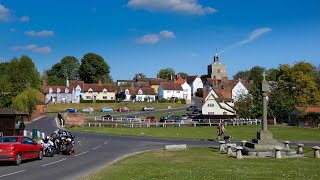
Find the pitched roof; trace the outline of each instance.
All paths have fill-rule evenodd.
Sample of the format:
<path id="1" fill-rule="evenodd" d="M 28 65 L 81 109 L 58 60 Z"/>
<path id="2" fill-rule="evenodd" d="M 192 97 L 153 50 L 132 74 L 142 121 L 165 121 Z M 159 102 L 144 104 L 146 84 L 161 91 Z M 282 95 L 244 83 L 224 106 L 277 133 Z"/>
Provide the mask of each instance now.
<path id="1" fill-rule="evenodd" d="M 133 82 L 132 85 L 134 87 L 150 87 L 150 83 L 148 82 L 143 82 L 139 81 L 137 82 Z"/>
<path id="2" fill-rule="evenodd" d="M 295 109 L 297 109 L 302 113 L 320 113 L 320 107 L 298 107 Z"/>
<path id="3" fill-rule="evenodd" d="M 64 92 L 66 88 L 65 86 L 44 86 L 43 89 L 43 93 L 49 93 L 49 89 L 52 88 L 53 92 L 57 92 L 58 87 L 60 90 L 60 92 Z M 73 90 L 71 89 L 73 88 L 68 88 L 68 89 L 70 93 L 70 89 Z"/>
<path id="4" fill-rule="evenodd" d="M 183 90 L 182 86 L 180 84 L 171 82 L 161 82 L 160 84 L 164 90 Z"/>
<path id="5" fill-rule="evenodd" d="M 177 83 L 181 85 L 185 83 L 185 80 L 182 78 L 180 77 L 176 79 L 175 78 L 174 83 Z"/>
<path id="6" fill-rule="evenodd" d="M 188 84 L 192 84 L 194 81 L 198 76 L 188 76 L 187 75 L 186 80 Z"/>
<path id="7" fill-rule="evenodd" d="M 157 78 L 150 78 L 149 81 L 151 85 L 160 85 L 161 82 L 166 82 L 166 80 L 165 79 Z"/>
<path id="8" fill-rule="evenodd" d="M 129 94 L 134 94 L 138 95 L 139 90 L 141 90 L 143 95 L 156 95 L 155 90 L 154 92 L 154 88 L 146 87 L 139 88 L 135 87 L 122 87 L 121 90 L 121 92 L 125 92 L 126 88 L 127 89 L 129 90 Z"/>
<path id="9" fill-rule="evenodd" d="M 84 81 L 72 80 L 70 80 L 69 83 L 69 91 L 71 89 L 72 91 L 72 89 L 77 87 L 79 85 L 81 88 L 82 90 L 84 87 L 84 83 L 85 85 Z"/>
<path id="10" fill-rule="evenodd" d="M 28 115 L 25 113 L 21 112 L 17 110 L 10 109 L 4 108 L 6 109 L 0 109 L 0 116 L 13 116 Z"/>
<path id="11" fill-rule="evenodd" d="M 84 88 L 81 90 L 84 92 L 86 92 L 91 88 L 93 92 L 102 92 L 104 88 L 105 89 L 109 92 L 115 92 L 115 84 L 84 84 Z"/>

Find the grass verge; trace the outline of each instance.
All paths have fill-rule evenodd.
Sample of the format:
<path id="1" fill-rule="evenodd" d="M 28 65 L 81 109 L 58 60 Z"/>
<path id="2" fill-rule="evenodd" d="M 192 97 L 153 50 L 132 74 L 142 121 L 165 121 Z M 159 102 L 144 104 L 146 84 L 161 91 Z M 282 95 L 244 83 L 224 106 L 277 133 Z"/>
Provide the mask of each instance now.
<path id="1" fill-rule="evenodd" d="M 94 133 L 120 135 L 141 136 L 167 138 L 192 139 L 212 139 L 216 138 L 216 126 L 209 127 L 207 126 L 205 127 L 165 127 L 167 128 L 160 127 L 156 127 L 148 128 L 144 127 L 134 128 L 127 128 L 95 127 L 73 127 L 69 130 L 76 131 Z M 301 141 L 320 141 L 320 128 L 313 129 L 307 128 L 291 127 L 273 126 L 269 126 L 268 129 L 273 133 L 273 137 L 278 140 Z M 256 137 L 256 132 L 261 131 L 261 126 L 226 126 L 226 135 L 231 135 L 233 138 L 233 140 L 250 140 Z"/>
<path id="2" fill-rule="evenodd" d="M 183 179 L 260 179 L 309 179 L 320 179 L 320 172 L 318 171 L 319 163 L 319 159 L 307 158 L 273 159 L 275 158 L 265 159 L 245 159 L 237 160 L 225 154 L 220 154 L 216 148 L 205 148 L 192 148 L 180 151 L 169 151 L 159 150 L 148 152 L 130 157 L 115 163 L 105 168 L 99 172 L 81 179 L 86 180 L 91 180 L 110 179 L 114 180 L 139 179 L 143 180 L 158 179 L 166 179 L 170 180 Z"/>

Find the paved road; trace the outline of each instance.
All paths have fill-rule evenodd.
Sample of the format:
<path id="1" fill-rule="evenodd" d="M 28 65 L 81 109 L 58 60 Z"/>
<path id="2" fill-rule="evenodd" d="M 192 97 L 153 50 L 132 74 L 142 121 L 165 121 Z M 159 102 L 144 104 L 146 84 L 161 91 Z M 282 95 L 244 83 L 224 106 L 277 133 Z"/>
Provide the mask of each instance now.
<path id="1" fill-rule="evenodd" d="M 161 139 L 157 138 L 135 137 L 123 136 L 101 135 L 81 133 L 74 132 L 76 141 L 75 154 L 69 156 L 67 155 L 56 155 L 53 157 L 45 157 L 42 161 L 37 160 L 24 163 L 19 166 L 10 165 L 10 164 L 0 164 L 0 179 L 18 180 L 16 179 L 31 180 L 44 179 L 48 180 L 67 179 L 76 179 L 104 167 L 121 157 L 125 155 L 141 151 L 162 148 L 166 145 L 173 144 L 187 144 L 188 147 L 193 146 L 210 146 L 217 145 L 216 142 L 211 141 L 183 140 Z M 26 129 L 30 131 L 35 128 L 47 134 L 49 134 L 58 127 L 53 117 L 44 117 L 39 120 L 27 124 Z"/>

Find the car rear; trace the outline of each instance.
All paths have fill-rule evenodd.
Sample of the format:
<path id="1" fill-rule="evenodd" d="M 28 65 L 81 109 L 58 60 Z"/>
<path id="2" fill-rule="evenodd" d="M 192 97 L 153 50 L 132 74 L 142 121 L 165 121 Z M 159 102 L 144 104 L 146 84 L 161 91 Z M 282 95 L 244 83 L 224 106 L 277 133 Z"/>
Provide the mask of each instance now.
<path id="1" fill-rule="evenodd" d="M 16 152 L 17 153 L 19 152 L 17 146 L 17 144 L 15 143 L 0 143 L 0 161 L 15 161 Z"/>

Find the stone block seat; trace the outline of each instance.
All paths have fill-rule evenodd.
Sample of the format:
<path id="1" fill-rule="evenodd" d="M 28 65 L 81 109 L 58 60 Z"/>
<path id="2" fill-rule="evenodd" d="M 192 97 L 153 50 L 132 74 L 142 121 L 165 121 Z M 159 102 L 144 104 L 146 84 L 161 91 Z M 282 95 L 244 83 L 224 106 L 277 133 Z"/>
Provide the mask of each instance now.
<path id="1" fill-rule="evenodd" d="M 278 142 L 280 141 L 275 140 L 272 138 L 272 134 L 269 132 L 264 132 L 262 131 L 257 133 L 257 138 L 252 140 L 252 142 L 246 142 L 245 147 L 243 147 L 242 154 L 246 156 L 255 157 L 274 157 L 275 151 L 275 147 L 283 147 L 283 143 Z M 281 151 L 281 156 L 284 157 L 296 157 L 296 151 L 293 149 L 287 148 L 283 148 Z"/>

